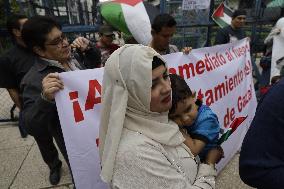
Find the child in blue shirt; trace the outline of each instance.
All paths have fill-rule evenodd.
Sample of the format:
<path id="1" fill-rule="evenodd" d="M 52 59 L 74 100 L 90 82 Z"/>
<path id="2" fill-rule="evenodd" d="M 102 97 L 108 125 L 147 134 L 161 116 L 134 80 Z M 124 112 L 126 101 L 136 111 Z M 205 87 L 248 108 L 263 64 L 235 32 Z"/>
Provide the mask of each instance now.
<path id="1" fill-rule="evenodd" d="M 187 139 L 185 143 L 190 149 L 194 156 L 199 155 L 201 162 L 205 159 L 207 152 L 211 149 L 217 146 L 218 138 L 219 138 L 220 126 L 216 114 L 207 106 L 202 104 L 200 100 L 195 100 L 195 93 L 193 93 L 187 84 L 184 79 L 177 75 L 171 73 L 170 77 L 172 90 L 172 108 L 170 109 L 169 116 L 170 119 L 177 123 L 185 138 Z"/>

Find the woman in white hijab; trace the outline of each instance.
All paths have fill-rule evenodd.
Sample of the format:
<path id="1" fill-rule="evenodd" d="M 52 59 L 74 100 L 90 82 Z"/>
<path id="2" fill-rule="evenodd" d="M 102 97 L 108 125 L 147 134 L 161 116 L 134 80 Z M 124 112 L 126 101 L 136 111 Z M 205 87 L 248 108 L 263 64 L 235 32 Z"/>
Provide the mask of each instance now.
<path id="1" fill-rule="evenodd" d="M 209 152 L 206 161 L 207 164 L 199 164 L 190 151 L 188 147 L 183 144 L 184 138 L 176 124 L 168 120 L 168 111 L 171 107 L 171 89 L 166 66 L 161 56 L 151 48 L 141 45 L 125 45 L 113 53 L 106 63 L 103 81 L 102 108 L 102 116 L 100 130 L 100 144 L 99 148 L 102 166 L 101 178 L 112 188 L 120 189 L 149 188 L 157 189 L 162 188 L 191 188 L 215 188 L 215 181 L 216 171 L 213 165 L 221 158 L 222 153 L 216 149 Z"/>

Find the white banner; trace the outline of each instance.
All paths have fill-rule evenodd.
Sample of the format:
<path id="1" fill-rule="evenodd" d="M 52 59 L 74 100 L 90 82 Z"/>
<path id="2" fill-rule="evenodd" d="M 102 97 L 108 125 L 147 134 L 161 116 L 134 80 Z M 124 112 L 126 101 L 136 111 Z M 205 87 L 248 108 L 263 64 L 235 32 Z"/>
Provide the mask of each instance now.
<path id="1" fill-rule="evenodd" d="M 182 5 L 182 10 L 188 10 L 203 9 L 208 9 L 210 5 L 210 0 L 183 0 Z"/>
<path id="2" fill-rule="evenodd" d="M 256 107 L 256 100 L 252 77 L 252 68 L 250 60 L 250 53 L 249 44 L 245 38 L 244 40 L 233 43 L 208 48 L 194 49 L 188 56 L 181 53 L 176 53 L 164 56 L 168 64 L 169 72 L 178 74 L 185 78 L 191 89 L 197 92 L 197 95 L 203 96 L 203 102 L 211 107 L 218 117 L 221 126 L 225 131 L 233 120 L 238 117 L 248 117 L 222 146 L 226 155 L 217 166 L 218 171 L 222 169 L 239 149 L 245 134 L 253 118 Z M 100 168 L 97 144 L 98 132 L 99 128 L 101 87 L 103 72 L 103 68 L 78 71 L 61 73 L 60 76 L 64 83 L 64 90 L 60 91 L 56 96 L 56 101 L 65 142 L 75 182 L 77 189 L 101 189 L 106 187 L 99 178 Z"/>
<path id="3" fill-rule="evenodd" d="M 57 93 L 55 98 L 65 143 L 75 183 L 77 189 L 104 189 L 108 187 L 101 181 L 99 174 L 100 174 L 100 165 L 98 149 L 99 127 L 101 103 L 101 86 L 103 75 L 103 68 L 97 68 L 99 69 L 77 71 L 60 73 L 60 77 L 64 84 L 64 90 Z"/>
<path id="4" fill-rule="evenodd" d="M 177 53 L 163 56 L 167 59 L 170 74 L 171 73 L 175 73 L 182 76 L 185 79 L 192 90 L 196 91 L 198 97 L 202 97 L 203 103 L 209 106 L 217 114 L 220 125 L 225 131 L 235 118 L 248 116 L 247 118 L 222 146 L 225 153 L 225 158 L 223 158 L 217 166 L 217 169 L 220 170 L 225 166 L 239 149 L 248 128 L 254 116 L 257 104 L 252 76 L 252 68 L 249 43 L 246 38 L 237 42 L 205 48 L 195 49 L 188 55 L 184 55 L 181 53 Z"/>

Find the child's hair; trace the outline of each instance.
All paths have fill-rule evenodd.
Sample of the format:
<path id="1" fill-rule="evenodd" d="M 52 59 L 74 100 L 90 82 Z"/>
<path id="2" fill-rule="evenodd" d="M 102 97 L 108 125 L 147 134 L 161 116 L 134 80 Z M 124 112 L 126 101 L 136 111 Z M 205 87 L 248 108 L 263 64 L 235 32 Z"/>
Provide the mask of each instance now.
<path id="1" fill-rule="evenodd" d="M 273 85 L 277 83 L 281 78 L 281 76 L 279 75 L 275 75 L 277 76 L 273 76 L 271 80 L 271 85 Z"/>
<path id="2" fill-rule="evenodd" d="M 191 96 L 193 96 L 193 94 L 191 90 L 183 78 L 175 74 L 170 74 L 169 77 L 170 77 L 172 92 L 172 106 L 169 112 L 169 114 L 170 114 L 174 113 L 177 107 L 177 103 Z"/>

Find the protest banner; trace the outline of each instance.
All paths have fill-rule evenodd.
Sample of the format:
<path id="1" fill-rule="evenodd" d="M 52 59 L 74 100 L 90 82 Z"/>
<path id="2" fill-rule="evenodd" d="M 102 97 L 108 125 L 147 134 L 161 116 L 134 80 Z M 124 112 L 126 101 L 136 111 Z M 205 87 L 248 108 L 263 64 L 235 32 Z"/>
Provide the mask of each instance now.
<path id="1" fill-rule="evenodd" d="M 219 171 L 225 166 L 239 149 L 245 134 L 253 118 L 257 104 L 253 85 L 249 43 L 246 39 L 232 43 L 208 48 L 194 49 L 188 56 L 181 53 L 175 53 L 164 56 L 169 68 L 169 72 L 181 75 L 186 81 L 192 90 L 196 91 L 199 98 L 203 98 L 203 103 L 211 107 L 213 111 L 217 114 L 221 127 L 226 131 L 234 120 L 239 117 L 247 117 L 222 145 L 225 153 L 225 159 L 224 157 L 216 167 Z M 100 116 L 101 88 L 103 72 L 103 68 L 61 73 L 60 76 L 64 83 L 64 89 L 56 94 L 56 102 L 68 155 L 74 178 L 77 189 L 88 189 L 95 188 L 102 189 L 106 187 L 99 178 L 100 168 L 98 149 L 98 139 Z"/>
<path id="2" fill-rule="evenodd" d="M 101 94 L 101 86 L 104 68 L 98 68 L 98 69 L 79 71 L 60 73 L 60 77 L 64 83 L 64 89 L 56 94 L 56 103 L 65 143 L 71 168 L 73 175 L 75 184 L 77 189 L 104 189 L 108 187 L 104 184 L 99 177 L 100 171 L 100 165 L 98 149 L 99 125 L 100 120 Z"/>
<path id="3" fill-rule="evenodd" d="M 209 106 L 217 114 L 221 127 L 226 131 L 235 118 L 249 116 L 242 124 L 230 137 L 227 141 L 222 144 L 224 150 L 225 156 L 216 167 L 219 171 L 225 166 L 239 149 L 248 128 L 253 118 L 257 104 L 252 76 L 252 68 L 249 43 L 247 39 L 244 39 L 237 42 L 205 48 L 195 49 L 188 55 L 184 55 L 181 53 L 177 53 L 164 56 L 167 61 L 170 73 L 177 74 L 183 77 L 192 90 L 196 91 L 198 98 L 203 98 L 203 103 Z"/>

